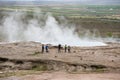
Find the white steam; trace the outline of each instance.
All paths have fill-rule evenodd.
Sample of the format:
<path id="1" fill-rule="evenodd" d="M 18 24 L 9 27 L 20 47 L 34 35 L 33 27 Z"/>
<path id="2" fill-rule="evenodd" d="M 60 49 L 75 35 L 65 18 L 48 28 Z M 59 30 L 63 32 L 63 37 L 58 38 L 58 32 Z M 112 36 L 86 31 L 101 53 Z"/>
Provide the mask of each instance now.
<path id="1" fill-rule="evenodd" d="M 47 14 L 43 15 L 40 11 L 38 11 L 34 13 L 32 18 L 25 19 L 27 14 L 24 12 L 12 12 L 6 15 L 9 15 L 5 17 L 3 21 L 3 24 L 0 26 L 3 28 L 0 28 L 2 32 L 2 33 L 4 36 L 4 41 L 10 41 L 8 42 L 19 41 L 34 41 L 43 43 L 52 44 L 65 44 L 75 46 L 100 46 L 105 45 L 104 43 L 96 41 L 94 41 L 87 39 L 87 40 L 82 38 L 82 39 L 78 37 L 78 36 L 74 31 L 74 26 L 66 26 L 68 25 L 64 26 L 59 24 L 58 23 L 54 17 L 49 14 Z"/>

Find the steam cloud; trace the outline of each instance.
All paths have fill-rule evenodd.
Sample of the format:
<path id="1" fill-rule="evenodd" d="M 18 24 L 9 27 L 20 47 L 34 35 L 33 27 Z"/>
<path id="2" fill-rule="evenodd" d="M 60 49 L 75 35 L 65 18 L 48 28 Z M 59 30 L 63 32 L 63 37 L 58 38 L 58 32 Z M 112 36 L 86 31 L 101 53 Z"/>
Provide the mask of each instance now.
<path id="1" fill-rule="evenodd" d="M 5 41 L 13 42 L 14 41 L 34 41 L 43 43 L 48 44 L 65 44 L 75 46 L 100 46 L 105 45 L 105 44 L 101 42 L 83 39 L 82 39 L 74 32 L 75 28 L 72 24 L 72 26 L 65 25 L 65 26 L 58 23 L 56 19 L 50 14 L 49 13 L 45 14 L 44 14 L 40 11 L 39 10 L 35 10 L 32 16 L 33 17 L 29 16 L 28 17 L 28 13 L 22 11 L 10 12 L 6 13 L 7 16 L 4 17 L 2 25 L 0 25 L 1 32 L 0 35 L 2 36 L 2 40 Z"/>

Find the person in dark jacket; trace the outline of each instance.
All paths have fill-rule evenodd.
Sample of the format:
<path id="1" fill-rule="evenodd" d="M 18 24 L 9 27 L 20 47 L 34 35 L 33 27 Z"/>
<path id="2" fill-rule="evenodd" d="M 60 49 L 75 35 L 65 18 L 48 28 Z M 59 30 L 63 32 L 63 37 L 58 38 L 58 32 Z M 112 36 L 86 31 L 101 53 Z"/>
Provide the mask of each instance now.
<path id="1" fill-rule="evenodd" d="M 59 44 L 58 47 L 58 52 L 61 52 L 61 44 Z"/>
<path id="2" fill-rule="evenodd" d="M 42 51 L 40 52 L 44 53 L 44 44 L 42 44 Z"/>

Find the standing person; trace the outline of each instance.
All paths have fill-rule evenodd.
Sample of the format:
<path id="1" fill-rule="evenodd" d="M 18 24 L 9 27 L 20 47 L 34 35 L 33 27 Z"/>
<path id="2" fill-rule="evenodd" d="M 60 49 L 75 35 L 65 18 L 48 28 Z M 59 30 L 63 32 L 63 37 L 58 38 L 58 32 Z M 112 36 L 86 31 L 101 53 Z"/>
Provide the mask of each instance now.
<path id="1" fill-rule="evenodd" d="M 44 53 L 44 44 L 42 44 L 42 51 L 40 52 Z"/>
<path id="2" fill-rule="evenodd" d="M 65 54 L 67 51 L 67 45 L 65 45 L 64 49 L 65 47 Z"/>
<path id="3" fill-rule="evenodd" d="M 61 44 L 59 44 L 58 47 L 58 52 L 61 52 Z"/>
<path id="4" fill-rule="evenodd" d="M 70 54 L 71 51 L 71 47 L 69 45 L 68 47 L 68 51 Z"/>
<path id="5" fill-rule="evenodd" d="M 47 45 L 45 46 L 46 52 L 49 52 L 48 48 L 50 47 Z"/>

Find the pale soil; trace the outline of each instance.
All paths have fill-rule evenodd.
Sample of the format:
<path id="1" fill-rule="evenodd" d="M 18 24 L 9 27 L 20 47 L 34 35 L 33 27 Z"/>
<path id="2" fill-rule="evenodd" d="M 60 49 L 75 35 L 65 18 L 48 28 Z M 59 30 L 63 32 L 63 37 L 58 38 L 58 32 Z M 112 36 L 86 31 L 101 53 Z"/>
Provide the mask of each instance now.
<path id="1" fill-rule="evenodd" d="M 40 60 L 38 59 L 47 60 L 54 60 L 58 61 L 67 62 L 78 64 L 95 64 L 108 66 L 113 67 L 119 67 L 120 69 L 120 43 L 115 43 L 113 44 L 111 43 L 106 46 L 96 47 L 72 47 L 71 52 L 72 53 L 65 53 L 63 49 L 61 53 L 58 53 L 57 48 L 55 48 L 52 46 L 48 47 L 51 49 L 49 49 L 49 53 L 46 53 L 46 52 L 42 54 L 41 52 L 40 54 L 41 50 L 41 44 L 33 42 L 20 42 L 22 43 L 6 44 L 0 44 L 0 57 L 8 58 L 10 59 L 27 60 Z M 39 52 L 39 54 L 35 55 L 34 56 L 35 52 Z"/>
<path id="2" fill-rule="evenodd" d="M 7 58 L 11 60 L 19 60 L 23 61 L 23 62 L 27 60 L 28 62 L 31 61 L 37 61 L 46 60 L 50 61 L 50 60 L 54 61 L 58 61 L 70 64 L 75 64 L 83 66 L 87 66 L 89 67 L 85 69 L 87 70 L 88 68 L 88 71 L 93 68 L 90 68 L 90 65 L 102 65 L 107 67 L 108 68 L 108 72 L 102 73 L 92 73 L 92 72 L 88 74 L 81 73 L 79 74 L 74 74 L 66 73 L 64 69 L 62 69 L 67 67 L 66 66 L 62 64 L 62 66 L 60 65 L 54 67 L 58 67 L 56 68 L 54 69 L 57 69 L 59 67 L 65 66 L 66 67 L 61 68 L 58 71 L 50 73 L 44 73 L 35 75 L 29 75 L 29 74 L 25 76 L 19 77 L 12 77 L 0 79 L 1 80 L 120 80 L 120 43 L 110 43 L 106 46 L 96 47 L 72 47 L 71 52 L 72 53 L 65 53 L 63 49 L 61 53 L 59 53 L 57 52 L 57 48 L 53 47 L 55 46 L 50 46 L 49 53 L 41 53 L 41 44 L 33 42 L 20 42 L 20 43 L 2 44 L 0 44 L 0 57 L 3 58 Z M 16 66 L 16 65 L 16 64 L 9 61 L 10 62 L 0 62 L 0 66 L 4 66 L 9 65 L 13 67 Z M 73 68 L 73 71 L 75 67 L 73 65 L 70 70 L 72 71 Z M 78 73 L 82 71 L 80 67 L 80 71 L 78 68 L 77 70 Z M 29 64 L 28 63 L 24 64 L 24 65 L 29 66 Z M 17 65 L 18 66 L 24 66 L 20 64 L 18 64 Z M 38 54 L 35 54 L 35 52 L 38 52 Z M 67 69 L 69 68 L 68 66 Z"/>
<path id="3" fill-rule="evenodd" d="M 4 78 L 0 80 L 120 80 L 120 74 L 116 73 L 100 73 L 96 74 L 98 73 L 94 74 L 96 73 L 86 74 L 82 73 L 84 74 L 72 74 L 64 72 L 53 72 L 51 73 L 43 73 L 39 75 L 28 75 L 20 77 L 17 77 L 13 76 L 8 78 Z"/>

